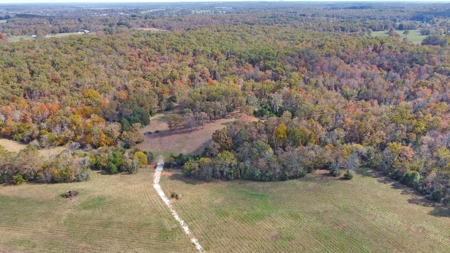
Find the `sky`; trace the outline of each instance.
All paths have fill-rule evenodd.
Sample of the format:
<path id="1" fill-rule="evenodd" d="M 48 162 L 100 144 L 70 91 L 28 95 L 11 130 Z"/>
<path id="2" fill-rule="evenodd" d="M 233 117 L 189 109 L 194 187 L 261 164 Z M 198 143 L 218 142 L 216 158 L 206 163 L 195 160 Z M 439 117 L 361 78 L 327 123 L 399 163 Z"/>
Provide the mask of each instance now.
<path id="1" fill-rule="evenodd" d="M 127 0 L 67 0 L 0 0 L 0 4 L 7 3 L 12 3 L 16 4 L 21 3 L 129 3 L 158 2 L 219 2 L 242 1 L 268 1 L 266 0 Z M 283 1 L 313 2 L 381 2 L 382 1 L 371 0 L 314 0 L 316 1 L 310 0 L 285 0 Z M 450 3 L 450 0 L 381 0 L 384 2 L 422 2 L 429 3 L 434 2 L 445 3 Z M 275 0 L 267 0 L 270 1 L 277 1 Z"/>

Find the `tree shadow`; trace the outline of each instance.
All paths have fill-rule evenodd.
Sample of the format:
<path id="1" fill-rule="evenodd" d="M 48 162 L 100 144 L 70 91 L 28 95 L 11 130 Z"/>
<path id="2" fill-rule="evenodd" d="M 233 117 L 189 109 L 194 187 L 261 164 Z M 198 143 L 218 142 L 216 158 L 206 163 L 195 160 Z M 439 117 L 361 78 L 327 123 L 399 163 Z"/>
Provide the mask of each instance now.
<path id="1" fill-rule="evenodd" d="M 385 176 L 382 172 L 366 168 L 360 168 L 355 172 L 359 175 L 366 177 L 371 177 L 377 179 L 377 182 L 390 185 L 392 189 L 401 190 L 401 195 L 409 195 L 408 203 L 426 207 L 434 208 L 428 214 L 433 216 L 440 217 L 450 217 L 450 208 L 444 206 L 444 204 L 433 201 L 428 199 L 413 188 L 404 185 L 397 181 Z"/>
<path id="2" fill-rule="evenodd" d="M 209 181 L 205 181 L 193 178 L 194 177 L 190 177 L 183 175 L 180 171 L 174 172 L 174 170 L 168 170 L 173 173 L 169 177 L 168 176 L 169 180 L 174 180 L 183 182 L 187 184 L 194 185 L 199 185 L 211 182 L 215 181 L 213 180 Z"/>
<path id="3" fill-rule="evenodd" d="M 202 154 L 206 147 L 210 146 L 209 145 L 212 141 L 213 140 L 208 140 L 204 142 L 198 147 L 198 148 L 193 151 L 192 150 L 192 154 Z"/>
<path id="4" fill-rule="evenodd" d="M 175 130 L 158 130 L 154 132 L 150 133 L 151 132 L 144 133 L 144 138 L 155 139 L 159 138 L 164 137 L 172 136 L 182 134 L 193 132 L 199 130 L 203 129 L 202 128 L 201 126 L 197 126 L 199 127 L 186 128 Z"/>

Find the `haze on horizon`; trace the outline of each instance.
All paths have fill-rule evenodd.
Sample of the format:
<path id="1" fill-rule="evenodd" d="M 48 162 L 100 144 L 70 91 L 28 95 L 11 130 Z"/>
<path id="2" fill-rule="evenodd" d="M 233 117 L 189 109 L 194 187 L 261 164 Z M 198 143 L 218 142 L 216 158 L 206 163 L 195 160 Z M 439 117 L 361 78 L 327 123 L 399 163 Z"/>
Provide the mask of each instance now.
<path id="1" fill-rule="evenodd" d="M 125 3 L 152 3 L 175 2 L 278 2 L 277 0 L 224 0 L 226 1 L 220 0 L 163 0 L 134 0 L 130 1 L 122 0 L 63 0 L 40 0 L 36 1 L 30 0 L 6 0 L 4 1 L 0 1 L 0 4 L 29 4 L 52 3 Z M 410 2 L 419 3 L 450 3 L 450 0 L 433 0 L 429 1 L 419 0 L 383 0 L 379 1 L 371 0 L 319 0 L 315 1 L 307 0 L 279 0 L 279 2 L 288 1 L 291 2 L 348 2 L 370 2 L 374 3 L 391 2 L 402 2 L 406 3 Z"/>

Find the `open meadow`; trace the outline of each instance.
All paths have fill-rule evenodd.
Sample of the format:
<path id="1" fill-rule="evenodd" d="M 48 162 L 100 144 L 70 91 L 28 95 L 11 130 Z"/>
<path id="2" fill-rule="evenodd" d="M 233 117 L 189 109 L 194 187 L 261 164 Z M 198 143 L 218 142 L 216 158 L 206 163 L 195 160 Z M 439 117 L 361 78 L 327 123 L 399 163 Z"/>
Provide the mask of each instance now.
<path id="1" fill-rule="evenodd" d="M 234 113 L 231 117 L 212 121 L 201 126 L 196 127 L 192 129 L 186 129 L 170 131 L 167 123 L 166 114 L 158 114 L 150 118 L 150 124 L 145 127 L 141 130 L 144 133 L 151 132 L 151 134 L 146 135 L 144 138 L 144 142 L 135 146 L 140 149 L 153 152 L 157 156 L 161 154 L 165 155 L 170 154 L 190 154 L 192 153 L 197 154 L 201 153 L 211 140 L 211 136 L 216 130 L 224 128 L 226 125 L 238 120 L 246 122 L 259 120 L 255 117 L 241 114 L 242 113 Z"/>
<path id="2" fill-rule="evenodd" d="M 325 171 L 318 171 L 301 179 L 281 182 L 215 181 L 207 183 L 186 179 L 177 172 L 166 172 L 160 183 L 167 194 L 174 192 L 180 194 L 181 198 L 173 203 L 174 207 L 187 223 L 201 244 L 207 252 L 450 252 L 450 226 L 449 213 L 427 205 L 431 204 L 402 186 L 366 171 L 361 174 L 356 174 L 353 180 L 345 181 L 328 176 Z"/>
<path id="3" fill-rule="evenodd" d="M 23 149 L 27 147 L 28 145 L 20 143 L 16 141 L 0 138 L 0 146 L 4 147 L 7 150 L 11 152 L 18 152 Z M 47 158 L 55 156 L 62 152 L 65 148 L 60 146 L 58 147 L 54 147 L 47 149 L 41 149 L 39 150 L 39 154 L 44 158 L 49 159 Z"/>
<path id="4" fill-rule="evenodd" d="M 21 39 L 25 40 L 29 40 L 36 39 L 28 35 L 23 35 L 21 36 L 13 36 L 9 37 L 8 42 L 17 42 L 21 40 Z M 52 35 L 46 36 L 44 37 L 47 38 L 57 38 L 74 35 L 84 35 L 84 33 L 72 32 L 74 33 L 60 33 Z"/>
<path id="5" fill-rule="evenodd" d="M 408 35 L 404 35 L 403 32 L 405 31 L 396 31 L 396 32 L 400 37 L 402 39 L 407 38 L 407 40 L 408 40 L 415 44 L 421 44 L 421 42 L 428 36 L 422 35 L 421 35 L 419 30 L 410 30 L 409 34 Z M 385 37 L 389 36 L 388 31 L 374 31 L 376 32 L 372 32 L 372 36 L 379 37 Z"/>
<path id="6" fill-rule="evenodd" d="M 0 186 L 0 252 L 175 252 L 195 252 L 195 248 L 190 242 L 155 191 L 152 186 L 152 180 L 153 172 L 149 169 L 141 169 L 138 174 L 128 175 L 129 174 L 111 176 L 92 174 L 91 180 L 79 183 L 43 185 L 29 184 L 17 186 Z M 79 191 L 79 195 L 72 200 L 59 196 L 69 190 Z"/>
<path id="7" fill-rule="evenodd" d="M 317 171 L 301 179 L 281 182 L 221 181 L 203 182 L 184 177 L 178 170 L 164 171 L 160 183 L 167 196 L 174 192 L 180 195 L 179 200 L 171 199 L 172 205 L 189 226 L 193 234 L 207 252 L 450 252 L 450 213 L 392 181 L 371 172 L 362 170 L 350 182 L 330 177 L 326 171 Z M 153 188 L 153 170 L 143 168 L 136 174 L 102 175 L 92 171 L 91 180 L 79 183 L 46 185 L 30 184 L 15 186 L 0 185 L 0 252 L 197 252 Z M 79 195 L 75 198 L 69 199 L 59 196 L 69 190 L 78 191 Z"/>

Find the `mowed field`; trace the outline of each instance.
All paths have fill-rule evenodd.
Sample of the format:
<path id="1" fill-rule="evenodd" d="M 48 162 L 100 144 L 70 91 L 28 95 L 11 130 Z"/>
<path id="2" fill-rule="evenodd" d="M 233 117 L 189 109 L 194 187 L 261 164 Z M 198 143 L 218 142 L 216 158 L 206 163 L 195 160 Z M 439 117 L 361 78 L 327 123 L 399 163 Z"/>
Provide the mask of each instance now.
<path id="1" fill-rule="evenodd" d="M 0 186 L 0 252 L 122 252 L 196 252 L 196 250 L 157 194 L 152 185 L 153 172 L 149 169 L 142 169 L 136 174 L 130 175 L 126 174 L 113 176 L 93 174 L 91 180 L 79 183 L 46 185 L 27 184 L 18 186 Z M 71 200 L 58 196 L 69 190 L 75 190 L 80 193 L 76 199 Z"/>
<path id="2" fill-rule="evenodd" d="M 197 154 L 201 153 L 211 140 L 213 133 L 217 130 L 223 128 L 237 120 L 241 120 L 245 122 L 255 121 L 259 119 L 252 116 L 244 115 L 240 113 L 235 113 L 229 118 L 221 119 L 210 122 L 196 128 L 170 131 L 167 123 L 166 114 L 158 114 L 150 118 L 150 124 L 142 129 L 142 133 L 151 132 L 151 134 L 144 136 L 144 142 L 134 146 L 140 149 L 153 152 L 156 156 L 161 155 L 175 154 L 176 155 L 181 153 L 186 154 Z"/>
<path id="3" fill-rule="evenodd" d="M 218 181 L 202 182 L 183 177 L 179 171 L 164 171 L 161 184 L 167 196 L 174 191 L 180 195 L 179 200 L 171 200 L 174 207 L 207 252 L 450 252 L 450 220 L 448 211 L 442 211 L 400 186 L 367 171 L 356 175 L 352 181 L 345 181 L 330 177 L 320 170 L 301 179 L 282 182 Z M 82 183 L 43 185 L 27 184 L 16 186 L 0 186 L 0 252 L 197 252 L 153 188 L 153 170 L 141 169 L 137 174 L 109 175 L 92 174 L 92 179 Z M 58 196 L 68 190 L 74 190 L 80 192 L 76 199 L 71 200 Z"/>
<path id="4" fill-rule="evenodd" d="M 403 187 L 381 177 L 377 177 L 369 172 L 355 175 L 354 180 L 346 181 L 330 177 L 323 171 L 307 175 L 304 179 L 281 182 L 217 181 L 206 183 L 185 179 L 177 172 L 166 172 L 160 183 L 166 193 L 175 192 L 181 195 L 180 199 L 174 202 L 174 207 L 186 222 L 201 244 L 207 252 L 366 252 L 450 252 L 450 220 L 448 212 L 438 210 L 434 207 L 425 207 L 432 204 L 424 201 L 423 197 L 415 195 Z"/>
<path id="5" fill-rule="evenodd" d="M 428 36 L 422 35 L 421 35 L 419 30 L 410 30 L 410 33 L 406 36 L 402 33 L 405 31 L 396 31 L 396 32 L 400 37 L 402 39 L 406 38 L 410 41 L 415 44 L 421 44 L 421 42 Z M 377 32 L 372 32 L 372 36 L 379 37 L 387 37 L 388 35 L 388 31 L 375 31 Z"/>

